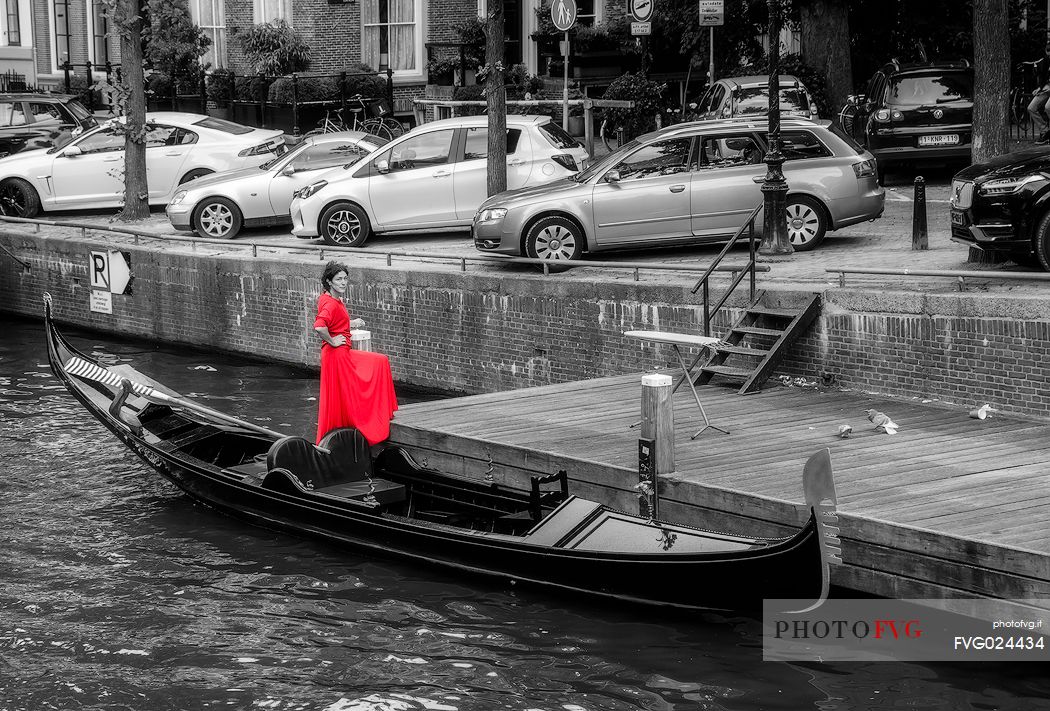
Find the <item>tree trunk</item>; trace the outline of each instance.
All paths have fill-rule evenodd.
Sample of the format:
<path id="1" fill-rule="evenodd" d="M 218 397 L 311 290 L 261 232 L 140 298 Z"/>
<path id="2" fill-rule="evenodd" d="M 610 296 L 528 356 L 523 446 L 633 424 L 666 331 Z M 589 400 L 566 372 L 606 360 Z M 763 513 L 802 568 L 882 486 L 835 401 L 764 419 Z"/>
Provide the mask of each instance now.
<path id="1" fill-rule="evenodd" d="M 1008 151 L 1009 128 L 1010 44 L 1008 24 L 1008 0 L 974 0 L 973 11 L 975 70 L 974 93 L 972 157 L 973 162 L 983 162 Z"/>
<path id="2" fill-rule="evenodd" d="M 505 37 L 503 0 L 488 0 L 488 7 L 486 27 L 486 64 L 488 71 L 486 79 L 486 93 L 488 124 L 487 190 L 489 196 L 507 190 L 506 137 L 506 118 L 507 110 L 504 80 Z"/>
<path id="3" fill-rule="evenodd" d="M 130 221 L 149 218 L 148 189 L 146 167 L 146 147 L 144 133 L 146 102 L 143 67 L 142 34 L 143 25 L 142 12 L 139 0 L 118 0 L 118 20 L 122 20 L 123 29 L 120 34 L 122 77 L 128 91 L 126 106 L 125 181 L 125 194 L 124 207 L 117 216 L 117 220 Z"/>
<path id="4" fill-rule="evenodd" d="M 847 96 L 853 93 L 849 32 L 848 8 L 846 0 L 805 0 L 799 4 L 801 23 L 802 54 L 806 63 L 824 76 L 828 105 L 833 115 L 821 117 L 836 120 L 839 109 L 845 105 Z"/>

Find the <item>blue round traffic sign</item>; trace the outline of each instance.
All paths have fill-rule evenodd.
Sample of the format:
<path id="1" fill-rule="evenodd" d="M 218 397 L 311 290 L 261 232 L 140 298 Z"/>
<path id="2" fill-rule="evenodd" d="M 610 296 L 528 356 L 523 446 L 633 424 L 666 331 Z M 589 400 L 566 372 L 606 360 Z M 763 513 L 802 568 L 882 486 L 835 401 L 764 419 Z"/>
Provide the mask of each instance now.
<path id="1" fill-rule="evenodd" d="M 630 0 L 629 5 L 631 14 L 636 22 L 648 22 L 651 18 L 653 14 L 655 4 L 655 0 Z"/>
<path id="2" fill-rule="evenodd" d="M 551 14 L 552 20 L 556 28 L 560 31 L 568 31 L 574 24 L 577 18 L 577 6 L 575 0 L 553 0 L 551 7 Z"/>

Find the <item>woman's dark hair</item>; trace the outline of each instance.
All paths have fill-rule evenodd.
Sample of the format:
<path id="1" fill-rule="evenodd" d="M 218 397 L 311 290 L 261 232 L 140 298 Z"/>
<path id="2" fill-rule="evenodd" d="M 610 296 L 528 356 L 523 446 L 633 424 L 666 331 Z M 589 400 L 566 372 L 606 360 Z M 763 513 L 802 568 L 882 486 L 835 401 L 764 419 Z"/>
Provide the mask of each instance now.
<path id="1" fill-rule="evenodd" d="M 339 272 L 345 272 L 349 274 L 348 267 L 343 263 L 336 261 L 329 261 L 326 265 L 321 277 L 321 285 L 323 291 L 328 291 L 330 286 L 331 282 Z"/>

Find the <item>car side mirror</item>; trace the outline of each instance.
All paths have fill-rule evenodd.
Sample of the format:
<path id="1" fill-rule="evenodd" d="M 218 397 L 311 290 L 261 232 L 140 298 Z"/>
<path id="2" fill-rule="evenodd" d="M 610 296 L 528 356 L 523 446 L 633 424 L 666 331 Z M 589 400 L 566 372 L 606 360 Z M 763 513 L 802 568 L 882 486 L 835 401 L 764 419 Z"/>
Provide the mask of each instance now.
<path id="1" fill-rule="evenodd" d="M 385 174 L 390 172 L 389 164 L 386 159 L 380 159 L 376 161 L 375 160 L 374 165 L 377 171 L 381 174 Z"/>
<path id="2" fill-rule="evenodd" d="M 82 150 L 77 146 L 69 146 L 62 151 L 61 154 L 64 157 L 73 158 L 82 155 Z"/>
<path id="3" fill-rule="evenodd" d="M 615 183 L 621 181 L 621 176 L 620 171 L 616 169 L 611 169 L 607 171 L 604 177 L 605 181 L 609 183 Z"/>
<path id="4" fill-rule="evenodd" d="M 279 174 L 283 176 L 289 177 L 295 174 L 296 170 L 294 166 L 289 164 L 282 169 Z"/>

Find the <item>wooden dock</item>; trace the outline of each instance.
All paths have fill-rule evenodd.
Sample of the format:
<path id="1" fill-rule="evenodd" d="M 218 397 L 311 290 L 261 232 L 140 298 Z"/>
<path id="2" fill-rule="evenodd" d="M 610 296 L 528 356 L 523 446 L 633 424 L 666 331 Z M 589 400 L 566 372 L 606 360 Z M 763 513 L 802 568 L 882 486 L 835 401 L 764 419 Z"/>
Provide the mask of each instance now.
<path id="1" fill-rule="evenodd" d="M 1017 601 L 1045 609 L 1050 595 L 1050 423 L 993 413 L 987 420 L 971 419 L 967 408 L 880 398 L 852 392 L 780 385 L 771 381 L 761 393 L 741 397 L 733 388 L 708 385 L 698 389 L 712 423 L 731 431 L 728 435 L 710 429 L 690 440 L 703 421 L 687 387 L 674 394 L 677 474 L 661 479 L 660 518 L 730 532 L 781 535 L 804 520 L 800 474 L 805 460 L 819 448 L 830 447 L 836 480 L 844 565 L 833 568 L 833 584 L 882 596 L 909 599 L 982 598 Z M 637 510 L 637 457 L 639 430 L 628 427 L 640 418 L 640 373 L 402 406 L 394 421 L 391 439 L 407 446 L 429 464 L 477 478 L 522 483 L 529 475 L 567 469 L 575 492 L 627 510 Z M 868 408 L 884 411 L 901 427 L 895 436 L 876 432 L 863 411 Z M 837 436 L 841 424 L 854 426 L 850 439 Z"/>

